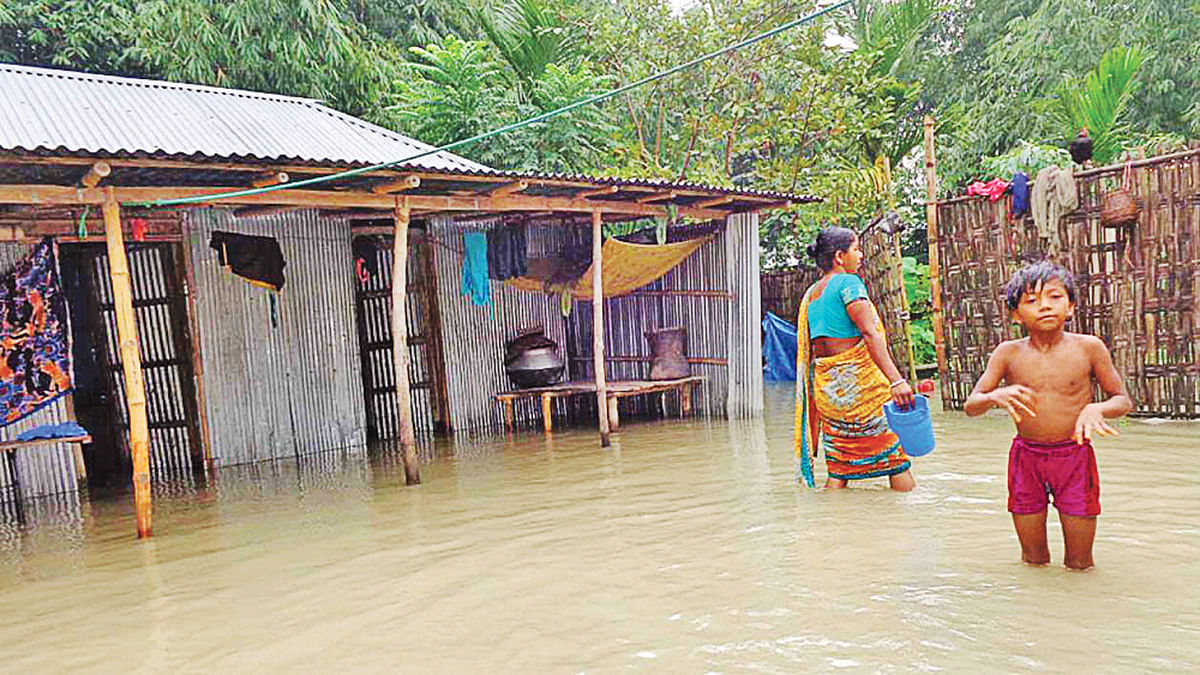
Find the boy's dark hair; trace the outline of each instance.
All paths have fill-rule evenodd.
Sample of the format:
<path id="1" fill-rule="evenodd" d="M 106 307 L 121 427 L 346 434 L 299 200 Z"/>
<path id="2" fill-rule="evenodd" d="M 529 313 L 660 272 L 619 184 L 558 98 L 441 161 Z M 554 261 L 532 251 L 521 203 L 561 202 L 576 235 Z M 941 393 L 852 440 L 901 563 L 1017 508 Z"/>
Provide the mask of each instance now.
<path id="1" fill-rule="evenodd" d="M 808 245 L 806 251 L 821 271 L 827 272 L 833 267 L 833 263 L 836 253 L 848 251 L 858 236 L 854 231 L 844 227 L 828 226 L 819 231 L 814 242 Z"/>
<path id="2" fill-rule="evenodd" d="M 1063 284 L 1072 303 L 1076 303 L 1076 291 L 1074 277 L 1066 268 L 1047 260 L 1028 264 L 1017 271 L 1006 285 L 1005 290 L 1007 305 L 1010 311 L 1015 311 L 1020 304 L 1021 298 L 1025 293 L 1036 290 L 1051 280 L 1058 280 Z"/>

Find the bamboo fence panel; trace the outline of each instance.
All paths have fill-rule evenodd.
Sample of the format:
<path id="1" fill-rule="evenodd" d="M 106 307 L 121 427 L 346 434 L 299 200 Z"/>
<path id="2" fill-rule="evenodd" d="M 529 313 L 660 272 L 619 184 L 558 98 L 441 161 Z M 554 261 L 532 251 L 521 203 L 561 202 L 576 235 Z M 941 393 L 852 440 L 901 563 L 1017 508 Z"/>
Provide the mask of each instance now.
<path id="1" fill-rule="evenodd" d="M 937 203 L 947 365 L 941 386 L 945 406 L 960 409 L 997 343 L 1023 334 L 1010 320 L 1001 289 L 1020 265 L 1051 257 L 1074 273 L 1078 288 L 1076 314 L 1068 329 L 1096 335 L 1106 342 L 1135 402 L 1135 415 L 1186 418 L 1200 417 L 1200 328 L 1197 324 L 1196 300 L 1200 293 L 1200 147 L 1188 152 L 1133 162 L 1133 195 L 1141 208 L 1135 226 L 1107 229 L 1098 222 L 1104 193 L 1118 186 L 1123 165 L 1084 171 L 1077 178 L 1081 206 L 1064 217 L 1057 228 L 1062 250 L 1055 256 L 1048 255 L 1049 245 L 1039 238 L 1031 218 L 1009 219 L 1008 196 L 994 204 L 983 198 L 953 198 Z"/>

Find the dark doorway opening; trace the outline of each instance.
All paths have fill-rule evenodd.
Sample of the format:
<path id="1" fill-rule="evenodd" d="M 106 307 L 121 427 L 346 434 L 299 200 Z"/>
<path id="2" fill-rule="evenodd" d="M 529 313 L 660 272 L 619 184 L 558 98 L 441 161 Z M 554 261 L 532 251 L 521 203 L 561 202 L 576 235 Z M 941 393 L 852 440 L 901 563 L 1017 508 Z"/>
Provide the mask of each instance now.
<path id="1" fill-rule="evenodd" d="M 395 439 L 398 434 L 391 326 L 393 237 L 384 235 L 356 236 L 352 244 L 356 259 L 356 311 L 366 412 L 368 441 Z M 432 260 L 431 241 L 424 230 L 414 227 L 410 232 L 407 263 L 408 345 L 410 352 L 410 380 L 414 427 L 419 432 L 445 432 L 449 430 L 445 388 L 444 366 L 437 301 L 436 277 Z M 390 227 L 391 220 L 369 223 L 382 228 Z"/>
<path id="2" fill-rule="evenodd" d="M 182 254 L 178 244 L 166 243 L 131 244 L 127 249 L 149 419 L 151 473 L 154 480 L 204 473 L 205 465 L 200 431 Z M 60 263 L 71 314 L 75 379 L 74 405 L 76 418 L 91 434 L 94 441 L 83 449 L 92 486 L 126 485 L 132 472 L 127 441 L 128 417 L 106 247 L 98 244 L 65 244 L 60 247 Z"/>

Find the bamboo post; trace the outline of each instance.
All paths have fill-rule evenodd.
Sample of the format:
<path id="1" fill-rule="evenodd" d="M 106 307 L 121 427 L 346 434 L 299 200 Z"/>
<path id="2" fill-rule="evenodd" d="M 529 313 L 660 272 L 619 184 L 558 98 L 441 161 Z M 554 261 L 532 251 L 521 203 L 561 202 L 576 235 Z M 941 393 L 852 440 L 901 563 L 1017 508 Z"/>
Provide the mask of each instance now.
<path id="1" fill-rule="evenodd" d="M 123 369 L 130 429 L 130 444 L 133 468 L 133 480 L 138 538 L 150 537 L 152 529 L 152 511 L 149 468 L 149 435 L 146 398 L 132 298 L 130 274 L 121 228 L 120 209 L 112 187 L 108 187 L 102 210 L 105 224 L 105 234 L 113 293 L 120 353 Z"/>
<path id="2" fill-rule="evenodd" d="M 942 310 L 939 256 L 936 160 L 934 138 L 934 118 L 928 115 L 924 119 L 924 135 L 926 162 L 927 201 L 926 205 L 927 227 L 927 239 L 930 281 L 930 294 L 932 306 L 932 319 L 939 376 L 942 380 L 943 398 L 946 392 L 945 385 L 948 372 Z"/>
<path id="3" fill-rule="evenodd" d="M 407 275 L 408 235 L 410 216 L 408 197 L 397 197 L 394 210 L 394 243 L 392 277 L 392 312 L 393 358 L 397 396 L 399 442 L 404 466 L 406 485 L 420 484 L 419 464 L 416 452 L 409 375 L 410 356 L 408 345 L 407 316 Z"/>
<path id="4" fill-rule="evenodd" d="M 601 446 L 610 447 L 610 431 L 609 427 L 605 365 L 604 314 L 602 279 L 603 270 L 602 255 L 602 217 L 600 211 L 594 210 L 592 214 L 592 241 L 593 259 L 592 263 L 593 311 L 593 353 L 598 416 Z"/>
<path id="5" fill-rule="evenodd" d="M 905 340 L 905 348 L 908 365 L 908 376 L 915 386 L 916 374 L 915 354 L 911 326 L 910 306 L 905 283 L 903 267 L 903 256 L 899 233 L 891 233 L 887 235 L 891 240 L 895 262 L 894 270 L 897 278 L 901 313 L 900 318 Z M 887 182 L 889 206 L 894 213 L 896 207 L 895 188 L 889 156 L 883 156 Z"/>

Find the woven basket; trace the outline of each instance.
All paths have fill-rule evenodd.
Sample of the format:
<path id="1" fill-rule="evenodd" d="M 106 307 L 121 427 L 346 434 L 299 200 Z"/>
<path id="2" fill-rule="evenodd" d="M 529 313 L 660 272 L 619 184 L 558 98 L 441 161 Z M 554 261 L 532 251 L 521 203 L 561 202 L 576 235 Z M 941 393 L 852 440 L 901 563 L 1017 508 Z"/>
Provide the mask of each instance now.
<path id="1" fill-rule="evenodd" d="M 1117 190 L 1109 191 L 1103 195 L 1100 216 L 1100 222 L 1102 226 L 1112 228 L 1135 224 L 1139 213 L 1139 208 L 1130 191 L 1132 173 L 1130 164 L 1126 164 L 1121 187 Z"/>

